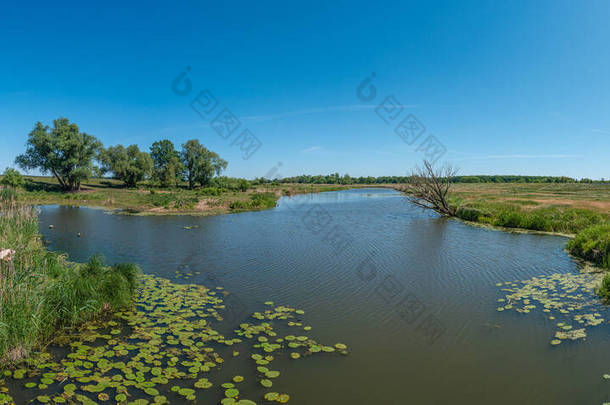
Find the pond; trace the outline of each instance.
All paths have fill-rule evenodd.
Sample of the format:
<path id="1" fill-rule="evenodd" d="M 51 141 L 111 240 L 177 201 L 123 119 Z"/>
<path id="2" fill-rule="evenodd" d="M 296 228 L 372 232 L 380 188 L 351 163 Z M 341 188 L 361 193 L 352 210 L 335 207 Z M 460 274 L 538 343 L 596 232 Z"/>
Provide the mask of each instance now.
<path id="1" fill-rule="evenodd" d="M 167 278 L 175 282 L 225 287 L 233 313 L 226 315 L 236 329 L 252 312 L 262 310 L 266 301 L 303 309 L 313 334 L 321 341 L 347 343 L 350 355 L 278 363 L 282 373 L 281 388 L 290 393 L 293 404 L 542 404 L 600 404 L 608 400 L 609 384 L 601 375 L 610 372 L 609 332 L 606 309 L 600 306 L 595 309 L 607 321 L 589 331 L 586 340 L 569 341 L 557 346 L 550 345 L 557 323 L 541 313 L 522 314 L 511 311 L 498 312 L 498 300 L 505 296 L 496 283 L 554 274 L 578 273 L 579 267 L 562 249 L 567 239 L 557 236 L 510 233 L 469 226 L 458 221 L 443 219 L 411 206 L 401 194 L 388 189 L 361 189 L 282 198 L 273 210 L 208 217 L 111 215 L 98 209 L 57 206 L 42 207 L 39 226 L 51 249 L 67 252 L 72 260 L 83 261 L 96 252 L 104 255 L 109 263 L 130 261 L 139 264 L 145 273 Z"/>

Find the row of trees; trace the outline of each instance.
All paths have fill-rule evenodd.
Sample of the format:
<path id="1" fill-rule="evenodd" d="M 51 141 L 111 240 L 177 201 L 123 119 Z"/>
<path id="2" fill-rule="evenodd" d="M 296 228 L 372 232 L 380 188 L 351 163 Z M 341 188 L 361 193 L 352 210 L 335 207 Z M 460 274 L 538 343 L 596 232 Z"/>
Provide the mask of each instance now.
<path id="1" fill-rule="evenodd" d="M 212 178 L 221 174 L 228 164 L 218 154 L 207 149 L 196 139 L 185 142 L 180 151 L 176 150 L 173 143 L 168 140 L 157 141 L 150 147 L 150 153 L 140 150 L 137 145 L 124 146 L 118 145 L 105 148 L 97 138 L 79 130 L 78 126 L 64 117 L 53 121 L 53 127 L 45 126 L 39 121 L 29 135 L 25 153 L 16 157 L 16 164 L 24 170 L 38 169 L 43 173 L 52 173 L 63 189 L 72 191 L 80 189 L 81 183 L 96 173 L 103 175 L 109 174 L 131 187 L 144 180 L 152 180 L 163 186 L 175 186 L 184 180 L 188 181 L 189 188 L 193 188 L 197 185 L 208 186 Z M 99 166 L 94 165 L 97 160 Z"/>
<path id="2" fill-rule="evenodd" d="M 323 184 L 403 184 L 410 181 L 410 176 L 351 177 L 348 174 L 341 176 L 337 173 L 326 175 L 303 175 L 283 178 L 277 181 L 283 183 Z M 591 183 L 600 182 L 585 178 L 579 180 L 572 178 L 563 176 L 559 177 L 547 176 L 498 175 L 480 175 L 478 176 L 455 176 L 451 178 L 451 183 Z M 604 183 L 604 178 L 600 181 Z"/>

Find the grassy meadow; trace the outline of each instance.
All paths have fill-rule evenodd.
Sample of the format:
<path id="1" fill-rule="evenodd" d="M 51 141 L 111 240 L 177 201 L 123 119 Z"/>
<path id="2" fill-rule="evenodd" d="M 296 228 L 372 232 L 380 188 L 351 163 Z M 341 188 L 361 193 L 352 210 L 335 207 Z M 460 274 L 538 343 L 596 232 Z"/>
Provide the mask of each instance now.
<path id="1" fill-rule="evenodd" d="M 596 184 L 524 184 L 516 183 L 486 184 L 455 184 L 452 189 L 451 202 L 457 209 L 457 216 L 463 219 L 508 228 L 515 228 L 575 235 L 589 226 L 608 223 L 610 219 L 610 185 Z"/>

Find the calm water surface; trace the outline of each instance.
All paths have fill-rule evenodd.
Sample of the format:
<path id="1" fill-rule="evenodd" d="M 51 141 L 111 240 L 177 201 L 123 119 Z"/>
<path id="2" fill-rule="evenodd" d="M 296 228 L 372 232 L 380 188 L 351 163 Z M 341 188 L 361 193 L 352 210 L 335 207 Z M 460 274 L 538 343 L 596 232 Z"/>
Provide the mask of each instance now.
<path id="1" fill-rule="evenodd" d="M 183 282 L 225 287 L 231 294 L 236 325 L 254 311 L 263 309 L 263 302 L 269 300 L 306 310 L 306 322 L 314 327 L 310 335 L 325 343 L 346 342 L 350 349 L 350 356 L 315 356 L 296 362 L 277 363 L 283 375 L 273 389 L 290 393 L 294 404 L 599 404 L 609 400 L 610 385 L 600 375 L 610 372 L 610 331 L 607 324 L 589 329 L 587 341 L 550 347 L 555 325 L 538 313 L 525 316 L 512 312 L 496 312 L 497 299 L 502 297 L 496 282 L 528 279 L 533 276 L 578 271 L 578 266 L 562 251 L 567 239 L 559 237 L 508 233 L 471 227 L 452 220 L 441 219 L 409 205 L 398 192 L 382 189 L 362 189 L 282 198 L 274 210 L 210 217 L 140 217 L 111 215 L 96 209 L 49 206 L 41 208 L 40 227 L 51 248 L 67 252 L 72 260 L 83 261 L 96 252 L 104 254 L 109 262 L 136 261 L 145 272 Z M 202 273 L 186 281 L 176 278 L 176 270 Z M 344 250 L 338 244 L 346 234 L 352 239 Z M 597 309 L 607 319 L 605 308 Z"/>

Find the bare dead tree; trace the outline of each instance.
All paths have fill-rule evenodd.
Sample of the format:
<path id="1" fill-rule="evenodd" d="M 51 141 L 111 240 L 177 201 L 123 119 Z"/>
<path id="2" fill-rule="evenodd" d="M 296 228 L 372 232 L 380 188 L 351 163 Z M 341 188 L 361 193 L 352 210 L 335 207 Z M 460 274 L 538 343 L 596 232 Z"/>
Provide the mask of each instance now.
<path id="1" fill-rule="evenodd" d="M 415 205 L 426 209 L 430 209 L 444 216 L 455 216 L 455 210 L 448 204 L 448 195 L 452 184 L 450 180 L 458 174 L 458 169 L 450 165 L 444 166 L 438 169 L 434 168 L 433 164 L 424 159 L 423 167 L 417 167 L 412 173 L 407 184 L 404 186 L 403 190 L 407 195 L 408 200 Z"/>

